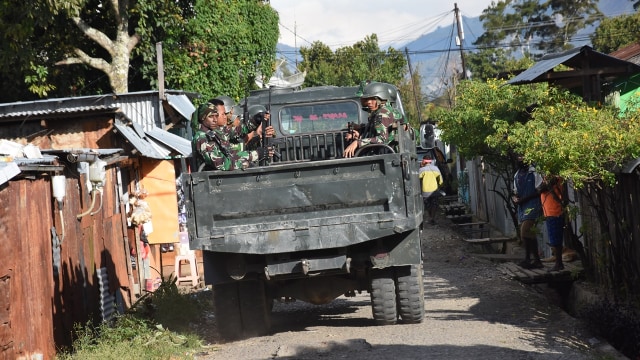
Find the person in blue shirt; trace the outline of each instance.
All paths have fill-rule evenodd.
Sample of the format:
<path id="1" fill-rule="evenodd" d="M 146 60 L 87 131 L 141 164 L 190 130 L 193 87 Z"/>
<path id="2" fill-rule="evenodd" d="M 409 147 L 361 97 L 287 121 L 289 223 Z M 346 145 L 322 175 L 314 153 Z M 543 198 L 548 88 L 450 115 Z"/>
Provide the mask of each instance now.
<path id="1" fill-rule="evenodd" d="M 514 176 L 512 200 L 517 207 L 518 219 L 520 226 L 520 237 L 525 250 L 525 259 L 518 264 L 525 269 L 543 268 L 544 267 L 540 259 L 536 231 L 536 221 L 541 215 L 541 206 L 540 195 L 535 185 L 542 183 L 541 177 L 533 165 L 525 163 L 522 156 L 517 156 L 517 170 Z"/>

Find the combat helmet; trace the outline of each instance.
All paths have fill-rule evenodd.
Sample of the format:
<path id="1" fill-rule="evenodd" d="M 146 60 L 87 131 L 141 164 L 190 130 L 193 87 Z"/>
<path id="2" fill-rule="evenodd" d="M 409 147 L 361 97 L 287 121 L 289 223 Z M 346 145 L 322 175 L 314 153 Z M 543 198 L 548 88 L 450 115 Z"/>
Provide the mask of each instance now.
<path id="1" fill-rule="evenodd" d="M 232 113 L 231 120 L 230 120 L 233 124 L 233 122 L 236 118 L 240 118 L 240 121 L 242 121 L 244 115 L 243 112 L 243 108 L 239 105 L 234 105 L 232 108 Z"/>
<path id="2" fill-rule="evenodd" d="M 395 104 L 397 101 L 397 88 L 393 85 L 385 83 L 381 83 L 387 89 L 389 96 L 388 100 L 391 104 Z"/>
<path id="3" fill-rule="evenodd" d="M 382 101 L 388 101 L 390 97 L 390 91 L 387 85 L 383 83 L 377 82 L 371 82 L 365 86 L 362 93 L 361 98 L 362 99 L 376 98 Z"/>
<path id="4" fill-rule="evenodd" d="M 236 105 L 234 100 L 230 97 L 225 95 L 220 95 L 208 101 L 211 103 L 216 104 L 220 104 L 224 105 L 225 111 L 225 113 L 229 113 L 231 111 L 232 107 Z"/>
<path id="5" fill-rule="evenodd" d="M 264 115 L 267 111 L 264 106 L 259 104 L 254 104 L 256 105 L 251 105 L 248 109 L 248 119 L 244 119 L 249 127 L 252 131 L 259 127 L 264 118 Z"/>

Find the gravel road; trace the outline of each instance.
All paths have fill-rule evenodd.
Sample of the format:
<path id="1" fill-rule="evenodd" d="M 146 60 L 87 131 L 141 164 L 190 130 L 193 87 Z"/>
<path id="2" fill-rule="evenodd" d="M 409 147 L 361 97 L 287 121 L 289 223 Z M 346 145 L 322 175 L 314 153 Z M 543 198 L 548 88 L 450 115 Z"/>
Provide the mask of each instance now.
<path id="1" fill-rule="evenodd" d="M 420 324 L 377 326 L 373 323 L 368 292 L 350 298 L 340 297 L 330 304 L 317 306 L 300 302 L 275 305 L 272 317 L 272 335 L 225 343 L 220 342 L 215 333 L 215 319 L 211 316 L 200 329 L 211 346 L 197 355 L 197 359 L 413 359 L 623 359 L 609 346 L 591 335 L 580 322 L 564 312 L 545 296 L 539 287 L 527 286 L 503 276 L 492 262 L 472 256 L 470 247 L 448 226 L 448 220 L 440 218 L 437 225 L 427 225 L 422 234 L 424 258 L 425 303 L 426 311 L 424 322 Z"/>

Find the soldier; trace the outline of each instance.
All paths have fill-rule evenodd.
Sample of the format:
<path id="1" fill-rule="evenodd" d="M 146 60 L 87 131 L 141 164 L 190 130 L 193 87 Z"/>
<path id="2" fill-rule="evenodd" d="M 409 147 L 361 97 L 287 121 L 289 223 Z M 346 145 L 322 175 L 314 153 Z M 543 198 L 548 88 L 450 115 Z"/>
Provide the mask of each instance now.
<path id="1" fill-rule="evenodd" d="M 229 140 L 230 134 L 226 117 L 218 112 L 219 106 L 209 103 L 200 106 L 197 111 L 197 118 L 199 123 L 199 127 L 194 136 L 193 141 L 195 150 L 200 163 L 206 164 L 206 167 L 219 170 L 224 170 L 245 169 L 259 161 L 273 156 L 273 149 L 259 147 L 252 151 L 240 151 L 233 149 Z"/>
<path id="2" fill-rule="evenodd" d="M 390 111 L 386 104 L 390 97 L 386 84 L 373 82 L 366 85 L 361 96 L 361 102 L 364 109 L 370 113 L 367 124 L 360 124 L 351 132 L 347 133 L 346 140 L 351 141 L 345 149 L 344 157 L 353 157 L 357 148 L 370 144 L 388 144 L 394 140 L 394 136 L 390 136 L 390 129 L 397 120 L 394 116 L 394 112 Z"/>
<path id="3" fill-rule="evenodd" d="M 234 100 L 230 97 L 225 95 L 220 95 L 212 99 L 208 102 L 222 107 L 218 108 L 218 113 L 223 113 L 226 115 L 228 124 L 231 124 L 232 120 L 234 106 L 236 105 Z"/>
<path id="4" fill-rule="evenodd" d="M 244 126 L 246 129 L 251 130 L 244 138 L 244 142 L 246 145 L 247 149 L 253 149 L 260 146 L 261 143 L 263 120 L 268 122 L 270 119 L 270 114 L 263 105 L 256 104 L 249 107 L 248 112 L 248 118 Z M 275 130 L 270 124 L 266 129 L 266 137 L 275 137 Z"/>

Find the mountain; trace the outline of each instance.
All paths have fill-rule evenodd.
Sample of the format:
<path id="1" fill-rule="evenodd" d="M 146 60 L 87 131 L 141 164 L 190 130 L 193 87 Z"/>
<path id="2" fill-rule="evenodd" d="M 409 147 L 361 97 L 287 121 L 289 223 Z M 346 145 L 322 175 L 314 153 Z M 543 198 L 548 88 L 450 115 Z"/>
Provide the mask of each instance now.
<path id="1" fill-rule="evenodd" d="M 435 92 L 434 97 L 439 91 L 443 87 L 447 80 L 446 74 L 451 71 L 446 68 L 451 66 L 451 61 L 459 62 L 460 54 L 460 47 L 456 45 L 457 31 L 456 25 L 452 22 L 451 24 L 443 27 L 439 27 L 435 30 L 416 39 L 408 43 L 402 47 L 408 49 L 413 70 L 418 72 L 422 78 L 423 92 L 430 94 Z M 464 38 L 462 44 L 464 51 L 466 46 L 471 46 L 484 31 L 481 24 L 479 17 L 469 18 L 462 15 L 462 26 Z"/>
<path id="2" fill-rule="evenodd" d="M 456 43 L 457 30 L 452 18 L 452 24 L 440 27 L 431 32 L 424 34 L 405 44 L 394 45 L 395 49 L 402 50 L 407 49 L 410 56 L 410 62 L 414 71 L 418 71 L 422 78 L 423 91 L 429 98 L 438 96 L 447 84 L 453 67 L 460 68 L 460 48 Z M 485 32 L 478 16 L 473 18 L 462 16 L 462 25 L 464 32 L 463 51 L 473 51 L 475 40 Z M 633 1 L 627 0 L 600 0 L 598 6 L 601 12 L 607 17 L 611 17 L 634 13 Z M 278 57 L 285 56 L 290 66 L 302 60 L 295 48 L 282 44 L 278 44 Z M 589 35 L 595 31 L 596 25 L 579 31 L 572 43 L 575 46 L 591 45 Z"/>

